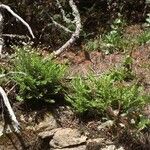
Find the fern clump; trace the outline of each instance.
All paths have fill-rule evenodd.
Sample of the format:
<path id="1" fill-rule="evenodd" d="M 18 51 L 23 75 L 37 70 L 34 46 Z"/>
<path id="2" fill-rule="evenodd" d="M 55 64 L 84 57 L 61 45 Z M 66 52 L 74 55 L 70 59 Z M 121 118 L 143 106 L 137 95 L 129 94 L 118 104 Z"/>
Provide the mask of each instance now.
<path id="1" fill-rule="evenodd" d="M 116 109 L 119 114 L 126 114 L 135 112 L 139 112 L 144 105 L 148 104 L 149 98 L 143 94 L 142 88 L 135 84 L 136 83 L 130 84 L 132 83 L 128 84 L 128 83 L 124 81 L 126 79 L 124 71 L 122 69 L 120 70 L 115 70 L 103 75 L 99 77 L 96 77 L 92 75 L 89 75 L 88 79 L 85 80 L 81 77 L 76 77 L 76 78 L 72 80 L 70 90 L 66 95 L 67 99 L 73 107 L 77 113 L 82 114 L 86 112 L 91 112 L 95 111 L 105 116 L 105 117 L 108 116 L 107 112 L 109 108 L 110 108 L 115 111 Z"/>
<path id="2" fill-rule="evenodd" d="M 17 55 L 14 61 L 14 70 L 17 72 L 22 72 L 26 75 L 16 74 L 13 76 L 13 80 L 18 84 L 19 88 L 19 92 L 17 98 L 19 100 L 26 100 L 39 101 L 54 102 L 54 99 L 56 95 L 60 93 L 62 88 L 61 83 L 61 81 L 64 76 L 66 68 L 64 65 L 59 64 L 55 62 L 51 59 L 45 59 L 40 56 L 35 52 L 28 47 L 25 47 L 21 48 L 17 48 Z"/>

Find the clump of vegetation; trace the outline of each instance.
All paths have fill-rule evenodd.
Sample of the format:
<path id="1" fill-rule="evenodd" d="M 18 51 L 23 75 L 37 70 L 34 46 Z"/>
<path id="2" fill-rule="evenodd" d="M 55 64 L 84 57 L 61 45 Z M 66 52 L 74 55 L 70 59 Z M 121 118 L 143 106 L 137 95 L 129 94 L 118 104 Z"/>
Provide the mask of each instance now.
<path id="1" fill-rule="evenodd" d="M 135 121 L 136 122 L 142 113 L 140 113 L 142 109 L 145 105 L 150 103 L 149 99 L 150 97 L 147 95 L 143 94 L 143 91 L 141 87 L 134 83 L 130 84 L 126 81 L 127 77 L 125 76 L 130 74 L 126 74 L 124 69 L 119 69 L 121 70 L 115 70 L 98 77 L 92 76 L 94 75 L 89 75 L 87 80 L 85 80 L 81 77 L 76 77 L 71 83 L 71 89 L 67 95 L 66 96 L 67 99 L 73 107 L 78 114 L 84 114 L 87 112 L 91 112 L 95 111 L 108 119 L 111 119 L 113 113 L 117 112 L 116 118 L 112 118 L 115 119 L 119 116 L 123 115 L 124 116 L 131 116 L 126 120 L 130 120 L 134 119 Z"/>
<path id="2" fill-rule="evenodd" d="M 64 76 L 66 68 L 64 65 L 58 64 L 51 59 L 42 58 L 42 57 L 28 47 L 25 47 L 21 48 L 17 48 L 17 55 L 14 61 L 14 71 L 17 72 L 21 72 L 25 73 L 25 75 L 19 74 L 14 74 L 13 79 L 19 86 L 18 100 L 22 100 L 26 101 L 27 100 L 33 102 L 43 101 L 48 102 L 54 102 L 54 98 L 56 94 L 58 94 L 61 90 L 62 89 L 61 84 L 61 80 Z"/>

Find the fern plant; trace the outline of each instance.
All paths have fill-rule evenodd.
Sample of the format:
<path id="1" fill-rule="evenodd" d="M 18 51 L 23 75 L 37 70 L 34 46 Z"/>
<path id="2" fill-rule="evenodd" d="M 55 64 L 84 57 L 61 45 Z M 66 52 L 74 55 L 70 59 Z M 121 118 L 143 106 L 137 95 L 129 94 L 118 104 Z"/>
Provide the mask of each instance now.
<path id="1" fill-rule="evenodd" d="M 103 75 L 99 77 L 95 77 L 91 75 L 90 74 L 87 80 L 85 80 L 80 77 L 76 77 L 71 83 L 71 89 L 66 95 L 67 99 L 76 111 L 77 113 L 82 114 L 88 111 L 92 111 L 95 110 L 101 114 L 107 116 L 107 110 L 108 108 L 112 108 L 112 110 L 116 110 L 121 111 L 118 113 L 124 113 L 126 114 L 131 113 L 136 111 L 140 111 L 140 110 L 144 105 L 149 103 L 149 99 L 148 96 L 142 95 L 142 91 L 141 87 L 140 87 L 135 84 L 130 85 L 126 84 L 124 84 L 124 79 L 126 78 L 123 71 L 116 70 L 109 73 Z"/>
<path id="2" fill-rule="evenodd" d="M 66 67 L 63 65 L 58 64 L 52 60 L 50 59 L 45 59 L 40 56 L 29 48 L 28 47 L 25 47 L 21 48 L 17 48 L 17 56 L 14 61 L 14 70 L 18 72 L 22 72 L 26 74 L 27 75 L 23 75 L 17 74 L 13 76 L 13 79 L 19 86 L 18 100 L 22 100 L 43 101 L 53 102 L 53 100 L 56 94 L 58 94 L 61 90 L 61 80 L 63 77 L 65 73 Z"/>

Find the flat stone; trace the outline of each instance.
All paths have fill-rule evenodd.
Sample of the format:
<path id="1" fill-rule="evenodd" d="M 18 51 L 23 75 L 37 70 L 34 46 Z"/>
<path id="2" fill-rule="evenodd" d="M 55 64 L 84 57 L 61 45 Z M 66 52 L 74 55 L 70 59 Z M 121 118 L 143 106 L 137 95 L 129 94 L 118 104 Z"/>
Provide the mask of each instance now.
<path id="1" fill-rule="evenodd" d="M 85 145 L 81 145 L 81 146 L 74 147 L 72 148 L 68 148 L 56 149 L 49 149 L 52 150 L 86 150 L 86 146 Z"/>
<path id="2" fill-rule="evenodd" d="M 66 128 L 65 129 L 61 129 L 56 132 L 55 133 L 52 140 L 50 142 L 50 146 L 53 148 L 62 148 L 73 147 L 73 146 L 82 144 L 86 142 L 87 137 L 82 135 L 81 135 L 80 131 L 76 129 Z"/>
<path id="3" fill-rule="evenodd" d="M 56 131 L 57 132 L 59 130 L 63 129 L 61 128 L 55 128 L 57 129 L 53 129 L 49 131 L 44 131 L 39 133 L 38 136 L 39 138 L 44 139 L 50 137 L 48 138 L 52 138 Z"/>

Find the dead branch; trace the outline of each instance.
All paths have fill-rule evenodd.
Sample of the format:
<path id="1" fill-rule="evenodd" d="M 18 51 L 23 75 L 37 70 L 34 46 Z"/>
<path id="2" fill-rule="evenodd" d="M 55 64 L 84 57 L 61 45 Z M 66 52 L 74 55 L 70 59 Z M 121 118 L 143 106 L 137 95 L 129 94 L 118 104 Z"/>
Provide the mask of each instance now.
<path id="1" fill-rule="evenodd" d="M 2 87 L 0 85 L 0 93 L 2 97 L 4 104 L 6 107 L 8 111 L 10 118 L 12 122 L 12 124 L 10 126 L 12 125 L 14 130 L 16 131 L 14 132 L 19 132 L 19 128 L 20 126 L 18 121 L 17 120 L 12 108 L 9 101 L 6 93 Z"/>
<path id="2" fill-rule="evenodd" d="M 72 33 L 74 32 L 70 30 L 66 27 L 58 23 L 51 17 L 51 19 L 53 23 L 56 27 L 58 27 L 62 29 L 66 32 L 68 33 Z"/>
<path id="3" fill-rule="evenodd" d="M 22 22 L 27 28 L 33 39 L 34 38 L 36 37 L 34 35 L 31 28 L 28 23 L 24 20 L 11 9 L 8 5 L 0 4 L 0 8 L 6 9 L 9 13 L 11 13 L 14 17 Z"/>
<path id="4" fill-rule="evenodd" d="M 60 0 L 56 0 L 57 5 L 61 12 L 63 19 L 66 23 L 73 23 L 73 21 L 72 21 L 68 18 L 67 18 L 64 10 L 60 2 L 58 1 Z"/>
<path id="5" fill-rule="evenodd" d="M 65 12 L 62 7 L 59 1 L 60 0 L 56 0 L 57 4 L 60 9 L 63 16 L 63 20 L 67 23 L 74 23 L 76 27 L 75 31 L 72 34 L 71 38 L 60 48 L 54 52 L 54 55 L 57 56 L 61 54 L 65 49 L 69 47 L 74 43 L 77 38 L 79 38 L 80 33 L 82 25 L 81 26 L 81 21 L 80 14 L 76 5 L 73 0 L 69 0 L 69 4 L 72 9 L 72 15 L 74 16 L 74 20 L 72 21 L 66 17 Z M 54 20 L 52 20 L 55 25 L 57 24 L 58 26 L 58 24 L 55 20 L 55 23 Z M 66 30 L 66 26 L 65 28 L 63 27 L 60 28 L 64 29 L 65 31 L 70 30 L 68 29 Z M 60 25 L 59 23 L 59 28 L 60 26 Z"/>
<path id="6" fill-rule="evenodd" d="M 1 11 L 0 12 L 0 56 L 2 54 L 3 42 L 2 32 L 3 30 L 3 17 Z"/>

